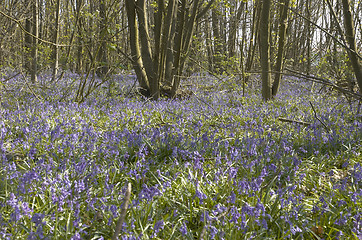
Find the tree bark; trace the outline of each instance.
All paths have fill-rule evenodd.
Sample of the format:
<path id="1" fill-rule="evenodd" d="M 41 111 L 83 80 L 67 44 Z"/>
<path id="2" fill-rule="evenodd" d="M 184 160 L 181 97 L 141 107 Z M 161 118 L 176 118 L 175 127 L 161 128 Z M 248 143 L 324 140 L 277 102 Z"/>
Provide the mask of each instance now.
<path id="1" fill-rule="evenodd" d="M 279 33 L 278 52 L 277 59 L 275 67 L 275 74 L 274 81 L 272 87 L 272 96 L 276 96 L 277 93 L 279 89 L 281 77 L 281 72 L 283 68 L 284 54 L 284 48 L 286 36 L 287 23 L 288 15 L 289 0 L 283 0 L 283 1 L 280 8 L 280 17 L 281 15 L 280 22 Z"/>
<path id="2" fill-rule="evenodd" d="M 77 27 L 78 31 L 78 37 L 77 58 L 77 72 L 80 74 L 83 70 L 83 53 L 82 55 L 83 49 L 83 41 L 81 29 L 84 23 L 83 18 L 81 15 L 81 11 L 83 3 L 83 0 L 76 0 L 76 6 L 78 17 L 78 23 Z"/>
<path id="3" fill-rule="evenodd" d="M 362 91 L 362 70 L 357 56 L 357 52 L 355 39 L 354 26 L 353 20 L 350 8 L 350 5 L 348 0 L 342 0 L 343 11 L 344 15 L 345 31 L 346 39 L 349 45 L 349 49 L 348 50 L 349 56 L 356 78 L 358 86 L 359 86 L 360 92 Z"/>
<path id="4" fill-rule="evenodd" d="M 100 45 L 98 52 L 98 61 L 100 66 L 97 70 L 98 76 L 102 76 L 106 75 L 109 70 L 109 67 L 107 53 L 107 42 L 108 32 L 107 28 L 108 28 L 106 12 L 106 7 L 105 0 L 100 0 L 99 7 L 100 18 L 99 29 L 99 37 L 101 42 Z"/>
<path id="5" fill-rule="evenodd" d="M 32 49 L 32 61 L 31 78 L 31 82 L 33 83 L 37 82 L 37 74 L 38 54 L 38 23 L 39 25 L 38 18 L 38 0 L 33 0 L 32 9 L 33 17 L 32 18 L 33 24 L 33 30 Z"/>
<path id="6" fill-rule="evenodd" d="M 135 3 L 137 7 L 136 10 L 138 18 L 140 39 L 141 43 L 141 54 L 143 62 L 144 67 L 148 78 L 150 91 L 150 95 L 151 99 L 156 100 L 159 98 L 160 94 L 159 82 L 157 78 L 151 53 L 150 37 L 148 29 L 146 5 L 146 0 L 139 0 Z"/>
<path id="7" fill-rule="evenodd" d="M 253 65 L 256 50 L 257 42 L 258 37 L 259 39 L 259 34 L 258 34 L 260 22 L 261 11 L 261 7 L 262 3 L 261 0 L 258 1 L 257 0 L 253 8 L 253 18 L 251 28 L 250 44 L 249 44 L 247 56 L 245 66 L 245 71 L 248 72 L 250 71 Z M 246 84 L 249 80 L 249 75 L 246 75 L 245 80 Z"/>
<path id="8" fill-rule="evenodd" d="M 214 0 L 211 0 L 200 12 L 200 0 L 187 1 L 189 0 L 169 0 L 166 7 L 163 0 L 158 0 L 157 12 L 154 16 L 155 23 L 159 24 L 154 29 L 153 34 L 148 31 L 148 23 L 153 20 L 148 18 L 146 13 L 147 9 L 145 0 L 125 0 L 128 20 L 132 58 L 132 62 L 142 89 L 146 90 L 142 94 L 149 97 L 153 100 L 157 100 L 160 96 L 161 90 L 161 82 L 166 81 L 166 87 L 163 92 L 170 97 L 174 97 L 180 84 L 180 79 L 185 61 L 188 55 L 197 18 L 202 16 L 209 8 Z M 156 44 L 154 48 L 159 50 L 153 52 L 152 56 L 151 42 Z M 138 21 L 137 26 L 136 17 Z M 167 10 L 167 13 L 163 12 Z"/>
<path id="9" fill-rule="evenodd" d="M 239 23 L 241 19 L 242 14 L 244 11 L 245 2 L 241 1 L 239 6 L 237 10 L 237 12 L 235 16 L 230 16 L 230 22 L 231 20 L 230 27 L 230 33 L 228 41 L 228 54 L 230 58 L 235 56 L 236 50 L 235 52 L 236 46 L 236 37 Z M 238 1 L 234 2 L 237 3 L 237 2 Z"/>
<path id="10" fill-rule="evenodd" d="M 28 17 L 25 21 L 25 28 L 26 32 L 24 38 L 25 54 L 24 63 L 24 67 L 27 73 L 30 73 L 32 64 L 31 61 L 31 55 L 32 39 L 33 39 L 31 35 L 27 33 L 32 33 L 32 28 L 31 19 L 29 18 Z"/>
<path id="11" fill-rule="evenodd" d="M 53 51 L 53 55 L 54 61 L 53 68 L 52 81 L 55 81 L 58 71 L 59 65 L 59 49 L 58 45 L 59 33 L 59 22 L 60 4 L 60 0 L 57 0 L 56 6 L 55 19 L 54 39 L 53 42 L 54 42 Z"/>
<path id="12" fill-rule="evenodd" d="M 147 76 L 145 71 L 143 67 L 143 64 L 141 56 L 141 52 L 139 44 L 139 38 L 138 25 L 136 19 L 136 4 L 134 0 L 126 0 L 125 3 L 127 14 L 128 23 L 130 40 L 130 48 L 131 52 L 132 64 L 139 82 L 140 86 L 141 93 L 146 96 L 149 96 L 149 85 Z"/>
<path id="13" fill-rule="evenodd" d="M 181 49 L 179 53 L 178 54 L 179 59 L 177 63 L 177 65 L 173 65 L 175 69 L 177 66 L 177 74 L 171 90 L 171 95 L 173 98 L 176 94 L 177 89 L 179 88 L 180 82 L 180 76 L 183 70 L 184 65 L 188 54 L 191 43 L 197 16 L 201 16 L 203 15 L 198 15 L 199 1 L 200 0 L 194 0 L 191 12 L 191 15 L 186 15 L 187 11 L 183 7 L 184 10 L 182 14 L 184 16 L 180 19 L 178 19 L 178 21 L 185 20 L 185 16 L 190 16 L 187 18 L 187 22 L 185 26 L 185 34 L 180 35 L 181 39 L 179 39 L 181 42 L 180 49 Z M 207 5 L 206 8 L 210 7 L 212 5 Z M 202 13 L 206 13 L 206 11 Z M 183 54 L 181 57 L 181 53 Z"/>
<path id="14" fill-rule="evenodd" d="M 167 69 L 166 62 L 166 60 L 168 52 L 168 46 L 170 46 L 171 36 L 172 21 L 174 17 L 175 6 L 176 4 L 176 0 L 169 0 L 167 8 L 167 14 L 165 19 L 165 23 L 170 23 L 168 24 L 164 24 L 163 27 L 163 32 L 161 38 L 161 45 L 159 53 L 159 57 L 158 61 L 159 61 L 157 72 L 158 72 L 158 77 L 157 81 L 160 82 L 164 81 L 166 71 L 170 71 L 170 69 Z M 170 67 L 172 66 L 168 66 L 168 68 Z"/>
<path id="15" fill-rule="evenodd" d="M 269 58 L 270 54 L 269 31 L 270 27 L 269 19 L 270 15 L 270 10 L 271 0 L 262 0 L 262 7 L 260 23 L 259 31 L 260 39 L 259 43 L 260 55 L 261 70 L 262 90 L 262 95 L 264 100 L 267 101 L 271 99 L 271 83 L 270 62 Z"/>
<path id="16" fill-rule="evenodd" d="M 218 74 L 222 73 L 223 72 L 223 68 L 221 64 L 222 58 L 222 47 L 223 47 L 220 34 L 220 24 L 217 9 L 218 6 L 215 6 L 212 10 L 212 21 L 213 41 L 214 48 L 213 53 L 214 51 L 213 60 L 214 65 L 213 67 L 214 71 Z"/>
<path id="17" fill-rule="evenodd" d="M 173 69 L 172 76 L 174 77 L 171 89 L 171 95 L 172 97 L 176 95 L 176 91 L 177 91 L 180 80 L 180 67 L 182 48 L 182 40 L 184 35 L 185 15 L 189 13 L 187 12 L 186 7 L 186 0 L 181 0 L 181 5 L 179 8 L 177 19 L 176 34 L 175 33 L 174 52 L 175 50 Z"/>
<path id="18" fill-rule="evenodd" d="M 205 31 L 206 39 L 205 39 L 207 54 L 208 70 L 209 72 L 213 72 L 214 68 L 213 70 L 214 63 L 213 65 L 213 55 L 214 55 L 212 47 L 211 35 L 210 26 L 210 22 L 209 20 L 210 18 L 208 13 L 205 18 Z"/>

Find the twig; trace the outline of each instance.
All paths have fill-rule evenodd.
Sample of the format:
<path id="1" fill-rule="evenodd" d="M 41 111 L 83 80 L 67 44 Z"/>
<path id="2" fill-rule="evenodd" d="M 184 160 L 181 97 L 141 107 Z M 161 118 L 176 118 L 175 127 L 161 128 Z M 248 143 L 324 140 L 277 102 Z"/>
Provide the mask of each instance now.
<path id="1" fill-rule="evenodd" d="M 312 124 L 307 122 L 301 121 L 290 119 L 283 118 L 279 117 L 278 120 L 282 122 L 295 123 L 300 124 L 305 126 L 309 126 Z"/>
<path id="2" fill-rule="evenodd" d="M 340 92 L 347 95 L 351 96 L 356 99 L 360 100 L 362 99 L 362 95 L 358 93 L 344 89 L 341 87 L 340 87 L 334 83 L 327 79 L 322 78 L 304 74 L 294 70 L 287 68 L 283 68 L 286 70 L 293 73 L 297 75 L 291 75 L 294 76 L 299 77 L 313 82 L 322 84 L 330 86 L 334 88 Z"/>
<path id="3" fill-rule="evenodd" d="M 23 73 L 21 73 L 23 79 L 25 84 L 34 96 L 40 101 L 44 100 L 45 99 L 41 99 L 33 90 L 28 83 Z"/>
<path id="4" fill-rule="evenodd" d="M 14 78 L 22 73 L 20 72 L 16 73 L 15 75 L 8 77 L 0 82 L 3 83 L 3 84 L 10 80 L 10 79 Z"/>
<path id="5" fill-rule="evenodd" d="M 36 36 L 30 32 L 26 30 L 24 26 L 21 23 L 21 21 L 16 19 L 0 10 L 0 14 L 14 22 L 18 25 L 25 34 L 29 35 L 37 40 L 47 44 L 59 47 L 66 47 L 70 45 L 66 45 L 56 44 L 54 43 L 43 39 Z"/>
<path id="6" fill-rule="evenodd" d="M 289 10 L 293 12 L 295 14 L 308 22 L 314 26 L 319 29 L 334 40 L 336 42 L 339 44 L 348 51 L 349 51 L 356 55 L 356 57 L 362 60 L 362 56 L 357 52 L 349 47 L 344 43 L 332 34 L 327 30 L 324 28 L 320 26 L 316 23 L 312 21 L 306 17 L 302 15 L 302 14 L 295 10 L 291 7 L 289 7 Z"/>
<path id="7" fill-rule="evenodd" d="M 291 73 L 286 74 L 285 72 L 271 71 L 267 72 L 270 73 L 278 73 L 282 74 L 286 76 L 292 76 L 300 78 L 316 83 L 323 84 L 327 86 L 331 86 L 332 87 L 338 91 L 346 95 L 353 97 L 353 98 L 358 100 L 362 100 L 362 95 L 358 93 L 345 89 L 339 86 L 327 79 L 322 78 L 304 74 L 300 72 L 284 67 L 284 71 L 285 70 L 292 73 L 290 74 Z M 260 71 L 249 71 L 246 73 L 251 74 L 258 74 L 262 72 Z"/>
<path id="8" fill-rule="evenodd" d="M 327 131 L 329 131 L 331 130 L 327 127 L 329 126 L 326 126 L 324 122 L 319 118 L 318 117 L 314 107 L 310 101 L 309 102 L 310 104 L 314 113 L 315 118 L 320 122 Z"/>
<path id="9" fill-rule="evenodd" d="M 124 222 L 128 207 L 131 193 L 131 183 L 128 183 L 128 186 L 126 191 L 126 195 L 125 195 L 123 207 L 122 207 L 120 216 L 117 222 L 115 232 L 113 236 L 112 235 L 112 240 L 116 240 L 118 237 L 121 231 L 123 223 Z"/>

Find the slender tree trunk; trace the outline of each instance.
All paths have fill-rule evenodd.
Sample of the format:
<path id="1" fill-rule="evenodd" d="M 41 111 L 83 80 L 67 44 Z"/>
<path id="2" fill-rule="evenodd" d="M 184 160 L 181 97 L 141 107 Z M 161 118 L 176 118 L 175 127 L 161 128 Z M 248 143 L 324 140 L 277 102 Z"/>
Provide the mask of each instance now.
<path id="1" fill-rule="evenodd" d="M 82 4 L 83 6 L 83 0 L 76 0 L 76 6 L 79 19 L 77 29 L 78 27 L 78 38 L 77 57 L 77 63 L 78 61 L 77 68 L 77 72 L 80 73 L 83 71 L 83 56 L 82 51 L 83 53 L 83 40 L 81 34 L 82 36 L 82 29 L 81 29 L 84 23 L 83 18 L 80 14 L 81 14 Z"/>
<path id="2" fill-rule="evenodd" d="M 207 13 L 205 20 L 205 30 L 206 40 L 205 38 L 207 52 L 208 66 L 208 70 L 211 72 L 215 71 L 214 70 L 213 55 L 214 55 L 212 47 L 211 34 L 210 29 L 210 25 L 209 16 Z"/>
<path id="3" fill-rule="evenodd" d="M 167 43 L 167 52 L 165 58 L 165 78 L 164 83 L 166 88 L 171 88 L 173 80 L 173 75 L 172 77 L 174 58 L 173 49 L 174 37 L 175 37 L 177 10 L 178 12 L 178 5 L 176 1 L 175 3 L 174 10 L 174 14 L 172 19 L 171 30 L 169 39 Z"/>
<path id="4" fill-rule="evenodd" d="M 269 21 L 271 0 L 262 0 L 263 5 L 262 7 L 259 32 L 260 38 L 259 44 L 260 54 L 261 72 L 262 88 L 262 95 L 265 102 L 271 98 L 271 84 L 270 61 L 270 52 L 269 33 L 270 25 Z"/>
<path id="5" fill-rule="evenodd" d="M 148 18 L 146 6 L 146 0 L 138 0 L 136 3 L 136 10 L 138 18 L 138 27 L 140 36 L 141 50 L 141 54 L 144 68 L 147 75 L 149 86 L 150 95 L 151 99 L 156 100 L 159 98 L 160 94 L 159 82 L 157 81 L 157 77 L 151 52 L 150 37 L 148 29 L 148 21 L 147 23 Z"/>
<path id="6" fill-rule="evenodd" d="M 159 65 L 159 61 L 161 44 L 161 37 L 162 29 L 164 26 L 163 22 L 164 14 L 164 4 L 165 6 L 164 0 L 157 0 L 158 8 L 154 10 L 154 23 L 155 21 L 154 28 L 154 50 L 153 57 L 154 65 L 154 69 L 158 69 Z"/>
<path id="7" fill-rule="evenodd" d="M 31 78 L 31 82 L 33 83 L 37 82 L 37 74 L 38 54 L 38 23 L 39 25 L 38 18 L 38 0 L 33 0 L 32 8 L 33 16 L 33 32 L 32 49 L 32 61 Z"/>
<path id="8" fill-rule="evenodd" d="M 360 92 L 362 91 L 362 70 L 357 56 L 357 52 L 355 39 L 354 26 L 353 20 L 350 8 L 350 5 L 348 0 L 342 0 L 343 11 L 344 15 L 345 31 L 346 39 L 349 45 L 349 49 L 348 51 L 350 60 L 355 74 L 358 86 L 359 86 Z"/>
<path id="9" fill-rule="evenodd" d="M 306 12 L 307 16 L 306 17 L 309 21 L 306 20 L 305 24 L 306 26 L 306 34 L 307 38 L 306 45 L 307 56 L 306 58 L 307 62 L 306 71 L 308 76 L 311 70 L 311 41 L 312 35 L 310 27 L 311 27 L 310 20 L 311 20 L 310 5 L 310 0 L 306 0 Z"/>
<path id="10" fill-rule="evenodd" d="M 283 68 L 284 54 L 284 48 L 286 36 L 287 23 L 288 15 L 289 0 L 283 0 L 283 1 L 280 7 L 280 22 L 279 33 L 278 52 L 277 59 L 275 67 L 275 75 L 273 84 L 272 89 L 272 96 L 276 96 L 277 92 L 278 92 L 281 78 L 281 72 Z"/>
<path id="11" fill-rule="evenodd" d="M 212 25 L 214 44 L 214 54 L 213 59 L 214 67 L 213 67 L 215 72 L 219 74 L 223 72 L 223 68 L 221 64 L 222 58 L 222 50 L 223 46 L 220 33 L 220 24 L 218 10 L 215 5 L 215 7 L 212 10 Z"/>
<path id="12" fill-rule="evenodd" d="M 143 65 L 147 74 L 150 90 L 150 95 L 151 99 L 156 100 L 160 97 L 160 87 L 159 83 L 154 66 L 151 53 L 150 37 L 148 29 L 146 5 L 146 0 L 138 0 L 136 3 L 137 8 L 136 9 L 139 25 L 139 30 L 141 45 L 141 54 L 143 62 Z"/>
<path id="13" fill-rule="evenodd" d="M 166 59 L 168 51 L 168 47 L 170 44 L 171 36 L 170 38 L 171 32 L 172 24 L 165 24 L 163 27 L 163 32 L 161 38 L 161 45 L 159 53 L 159 57 L 158 61 L 159 61 L 157 72 L 158 72 L 158 82 L 162 82 L 164 80 L 165 76 L 165 72 L 170 70 L 166 68 Z M 172 23 L 174 16 L 176 1 L 177 0 L 169 0 L 167 8 L 167 14 L 165 20 L 166 23 Z M 167 66 L 170 67 L 172 66 Z"/>
<path id="14" fill-rule="evenodd" d="M 257 5 L 254 5 L 253 10 L 253 17 L 251 33 L 250 39 L 250 43 L 248 48 L 248 52 L 245 65 L 245 71 L 248 72 L 250 71 L 253 65 L 255 53 L 256 52 L 257 40 L 259 37 L 259 32 L 258 34 L 259 29 L 261 12 L 261 7 L 262 3 L 261 0 L 259 0 L 254 3 Z M 245 80 L 246 84 L 249 80 L 249 75 L 246 75 Z"/>
<path id="15" fill-rule="evenodd" d="M 107 27 L 107 20 L 106 11 L 105 0 L 101 0 L 99 4 L 100 21 L 99 28 L 99 37 L 101 42 L 99 51 L 98 52 L 98 61 L 100 65 L 99 69 L 97 69 L 97 73 L 101 76 L 102 76 L 106 75 L 109 69 L 108 59 L 107 54 L 107 40 L 108 34 Z"/>
<path id="16" fill-rule="evenodd" d="M 29 34 L 28 33 L 32 33 L 32 27 L 31 20 L 28 18 L 26 18 L 25 22 L 25 26 L 26 32 L 24 38 L 25 54 L 24 63 L 24 67 L 27 73 L 30 73 L 32 64 L 31 63 L 31 55 L 32 39 L 33 39 L 31 35 Z"/>
<path id="17" fill-rule="evenodd" d="M 228 51 L 229 57 L 233 57 L 235 56 L 236 42 L 236 38 L 238 27 L 242 14 L 244 10 L 245 2 L 241 1 L 239 6 L 237 10 L 237 12 L 235 16 L 231 16 L 230 33 L 228 41 Z"/>
<path id="18" fill-rule="evenodd" d="M 179 52 L 179 56 L 180 58 L 178 64 L 173 66 L 176 68 L 177 66 L 177 75 L 173 84 L 171 91 L 171 95 L 173 98 L 176 94 L 177 89 L 179 88 L 180 82 L 180 76 L 183 70 L 184 65 L 189 52 L 189 49 L 191 44 L 192 38 L 194 31 L 194 27 L 196 22 L 196 18 L 198 14 L 199 2 L 199 0 L 194 0 L 192 6 L 191 15 L 183 15 L 183 19 L 185 19 L 185 16 L 189 16 L 187 19 L 187 23 L 185 26 L 185 34 L 181 34 L 181 51 Z M 204 8 L 208 8 L 212 5 L 208 5 L 208 6 Z M 188 13 L 186 12 L 184 8 L 184 13 Z M 203 16 L 199 14 L 199 17 Z M 181 21 L 181 19 L 178 19 L 178 21 Z M 183 54 L 181 57 L 181 53 Z M 203 14 L 206 13 L 205 11 Z"/>
<path id="19" fill-rule="evenodd" d="M 172 97 L 176 95 L 176 91 L 177 91 L 180 80 L 180 73 L 181 75 L 180 68 L 182 48 L 182 40 L 184 36 L 185 17 L 188 13 L 186 9 L 186 0 L 181 0 L 177 18 L 177 22 L 175 38 L 174 49 L 175 53 L 174 57 L 173 72 L 172 74 L 174 77 L 171 90 L 171 95 Z"/>
<path id="20" fill-rule="evenodd" d="M 53 56 L 54 60 L 53 71 L 52 81 L 55 81 L 59 66 L 59 50 L 58 44 L 59 28 L 59 22 L 60 4 L 60 0 L 57 0 L 56 6 L 55 19 L 54 39 L 54 45 L 55 43 L 53 50 Z"/>
<path id="21" fill-rule="evenodd" d="M 126 0 L 125 3 L 127 14 L 129 30 L 129 35 L 131 55 L 133 67 L 137 76 L 140 86 L 141 93 L 146 96 L 149 96 L 149 85 L 147 76 L 145 71 L 143 67 L 143 64 L 141 56 L 141 52 L 139 44 L 139 38 L 138 25 L 136 19 L 136 4 L 134 0 Z"/>

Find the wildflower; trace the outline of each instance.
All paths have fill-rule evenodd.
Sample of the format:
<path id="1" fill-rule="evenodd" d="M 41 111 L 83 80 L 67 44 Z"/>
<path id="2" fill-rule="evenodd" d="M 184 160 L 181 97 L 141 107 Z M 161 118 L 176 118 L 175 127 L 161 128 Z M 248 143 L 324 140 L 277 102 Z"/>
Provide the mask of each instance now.
<path id="1" fill-rule="evenodd" d="M 262 225 L 265 230 L 268 230 L 268 225 L 264 217 L 262 220 Z"/>
<path id="2" fill-rule="evenodd" d="M 31 219 L 32 222 L 35 223 L 36 226 L 45 224 L 45 222 L 42 222 L 42 221 L 45 216 L 44 214 L 40 213 L 34 213 Z"/>
<path id="3" fill-rule="evenodd" d="M 187 227 L 183 221 L 183 225 L 180 227 L 180 231 L 184 237 L 186 235 L 188 231 Z"/>
<path id="4" fill-rule="evenodd" d="M 218 229 L 217 228 L 213 226 L 209 226 L 208 229 L 210 233 L 210 239 L 214 239 L 217 233 L 218 233 Z"/>
<path id="5" fill-rule="evenodd" d="M 154 237 L 158 235 L 157 234 L 160 230 L 164 228 L 164 224 L 163 220 L 159 220 L 161 221 L 157 221 L 154 226 L 154 233 L 153 235 Z"/>
<path id="6" fill-rule="evenodd" d="M 203 193 L 204 192 L 198 190 L 197 188 L 196 190 L 196 194 L 195 194 L 196 196 L 199 200 L 199 204 L 202 204 L 204 199 L 207 199 L 207 195 Z"/>
<path id="7" fill-rule="evenodd" d="M 208 211 L 205 211 L 202 215 L 201 213 L 200 220 L 201 222 L 205 222 L 203 221 L 207 222 L 212 220 L 212 219 L 209 215 Z"/>
<path id="8" fill-rule="evenodd" d="M 81 240 L 82 239 L 79 233 L 80 232 L 76 232 L 74 236 L 72 236 L 71 240 Z"/>

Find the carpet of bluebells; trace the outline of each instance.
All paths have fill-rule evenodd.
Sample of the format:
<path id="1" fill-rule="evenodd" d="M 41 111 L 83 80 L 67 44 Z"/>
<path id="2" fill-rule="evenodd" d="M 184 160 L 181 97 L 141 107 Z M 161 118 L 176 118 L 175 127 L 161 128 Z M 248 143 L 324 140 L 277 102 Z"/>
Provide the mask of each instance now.
<path id="1" fill-rule="evenodd" d="M 135 75 L 117 75 L 90 94 L 81 104 L 74 101 L 80 77 L 69 73 L 60 83 L 51 82 L 47 76 L 40 76 L 38 87 L 32 86 L 20 77 L 13 78 L 1 85 L 0 116 L 0 239 L 111 239 L 123 204 L 128 182 L 132 185 L 131 199 L 119 239 L 340 239 L 362 239 L 362 110 L 357 102 L 315 84 L 291 77 L 284 78 L 279 96 L 267 103 L 262 101 L 257 77 L 243 89 L 241 84 L 233 78 L 216 79 L 202 74 L 194 75 L 182 83 L 191 93 L 176 99 L 162 99 L 156 102 L 145 99 L 135 93 Z M 281 118 L 300 122 L 285 122 Z"/>

